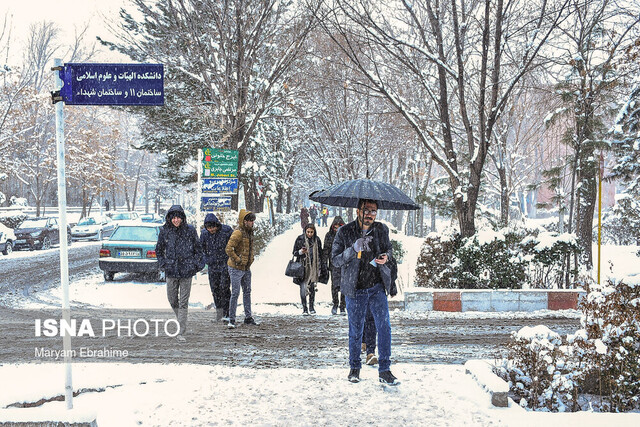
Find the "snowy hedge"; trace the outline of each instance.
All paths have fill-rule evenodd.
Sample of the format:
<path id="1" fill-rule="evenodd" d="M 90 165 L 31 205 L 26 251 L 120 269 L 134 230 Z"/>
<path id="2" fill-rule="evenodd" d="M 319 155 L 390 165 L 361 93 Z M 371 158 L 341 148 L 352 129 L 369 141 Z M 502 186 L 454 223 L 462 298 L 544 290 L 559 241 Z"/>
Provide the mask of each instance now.
<path id="1" fill-rule="evenodd" d="M 509 382 L 511 397 L 525 408 L 552 411 L 571 411 L 595 409 L 601 411 L 617 412 L 640 409 L 640 275 L 617 283 L 609 282 L 604 286 L 590 286 L 586 301 L 582 306 L 581 329 L 564 338 L 544 326 L 526 327 L 512 334 L 512 338 L 508 345 L 509 355 L 496 369 L 496 373 Z"/>
<path id="2" fill-rule="evenodd" d="M 462 239 L 458 233 L 450 231 L 439 234 L 432 233 L 428 235 L 422 246 L 416 269 L 416 286 L 441 288 L 485 289 L 558 288 L 564 277 L 564 261 L 567 256 L 577 253 L 579 249 L 576 238 L 572 235 L 520 228 L 505 228 L 497 231 L 482 230 L 470 238 Z"/>
<path id="3" fill-rule="evenodd" d="M 28 215 L 20 210 L 0 212 L 0 222 L 9 228 L 14 229 L 18 227 L 27 217 Z"/>

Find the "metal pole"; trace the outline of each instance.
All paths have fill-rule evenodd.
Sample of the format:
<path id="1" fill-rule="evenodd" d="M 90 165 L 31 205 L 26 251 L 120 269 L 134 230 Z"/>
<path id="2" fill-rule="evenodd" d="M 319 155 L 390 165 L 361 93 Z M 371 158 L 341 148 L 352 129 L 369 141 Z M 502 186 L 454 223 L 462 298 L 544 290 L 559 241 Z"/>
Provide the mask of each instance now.
<path id="1" fill-rule="evenodd" d="M 600 284 L 601 268 L 601 237 L 602 215 L 602 189 L 603 167 L 603 156 L 601 152 L 599 160 L 599 168 L 598 166 L 599 174 L 599 186 L 598 209 L 598 244 L 597 267 L 597 283 Z"/>
<path id="2" fill-rule="evenodd" d="M 196 221 L 200 221 L 200 217 L 204 221 L 201 208 L 202 204 L 202 195 L 203 177 L 202 179 L 203 171 L 203 163 L 204 155 L 202 149 L 198 149 L 197 156 L 197 177 L 196 200 Z M 196 224 L 196 228 L 198 228 L 200 224 Z"/>
<path id="3" fill-rule="evenodd" d="M 70 324 L 69 288 L 68 263 L 68 255 L 66 201 L 65 155 L 65 153 L 63 101 L 59 101 L 55 103 L 56 121 L 57 170 L 58 188 L 58 198 L 60 245 L 60 267 L 61 283 L 63 295 L 62 302 L 62 316 L 64 321 Z M 73 395 L 71 357 L 71 342 L 69 334 L 63 335 L 63 351 L 65 367 L 65 398 L 67 409 L 73 409 Z M 63 85 L 59 72 L 63 65 L 61 59 L 54 59 L 54 78 L 56 91 L 60 91 Z"/>

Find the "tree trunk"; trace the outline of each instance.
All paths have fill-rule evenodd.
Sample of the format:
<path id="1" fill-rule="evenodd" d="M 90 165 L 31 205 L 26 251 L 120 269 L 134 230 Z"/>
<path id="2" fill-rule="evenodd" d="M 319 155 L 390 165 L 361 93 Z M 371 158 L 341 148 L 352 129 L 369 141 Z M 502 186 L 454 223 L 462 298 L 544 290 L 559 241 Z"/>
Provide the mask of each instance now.
<path id="1" fill-rule="evenodd" d="M 500 185 L 500 226 L 505 228 L 508 224 L 509 218 L 509 195 L 507 186 L 507 182 L 506 171 L 504 167 L 499 167 L 497 171 L 499 175 Z"/>

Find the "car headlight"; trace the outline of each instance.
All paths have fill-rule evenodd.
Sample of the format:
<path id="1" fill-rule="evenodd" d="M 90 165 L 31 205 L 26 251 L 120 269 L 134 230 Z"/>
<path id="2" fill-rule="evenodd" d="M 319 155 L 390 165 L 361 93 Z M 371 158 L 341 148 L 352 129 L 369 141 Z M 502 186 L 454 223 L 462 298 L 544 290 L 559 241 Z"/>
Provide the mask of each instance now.
<path id="1" fill-rule="evenodd" d="M 31 237 L 38 237 L 41 233 L 41 231 L 37 231 L 30 233 Z"/>

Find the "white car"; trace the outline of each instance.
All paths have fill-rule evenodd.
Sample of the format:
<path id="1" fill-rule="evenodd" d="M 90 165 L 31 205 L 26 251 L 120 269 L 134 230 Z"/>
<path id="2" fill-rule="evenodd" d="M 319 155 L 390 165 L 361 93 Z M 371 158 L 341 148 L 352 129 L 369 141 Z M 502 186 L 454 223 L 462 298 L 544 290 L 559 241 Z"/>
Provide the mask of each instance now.
<path id="1" fill-rule="evenodd" d="M 13 230 L 0 223 L 0 252 L 5 255 L 9 255 L 13 250 L 13 246 L 16 240 L 16 237 Z"/>
<path id="2" fill-rule="evenodd" d="M 71 235 L 73 240 L 88 239 L 100 241 L 105 237 L 109 237 L 113 232 L 116 226 L 116 224 L 109 217 L 97 215 L 83 218 L 71 229 Z"/>
<path id="3" fill-rule="evenodd" d="M 140 218 L 137 212 L 128 211 L 128 212 L 123 211 L 121 212 L 111 212 L 107 213 L 107 214 L 117 226 L 122 224 L 131 225 L 141 223 Z"/>

